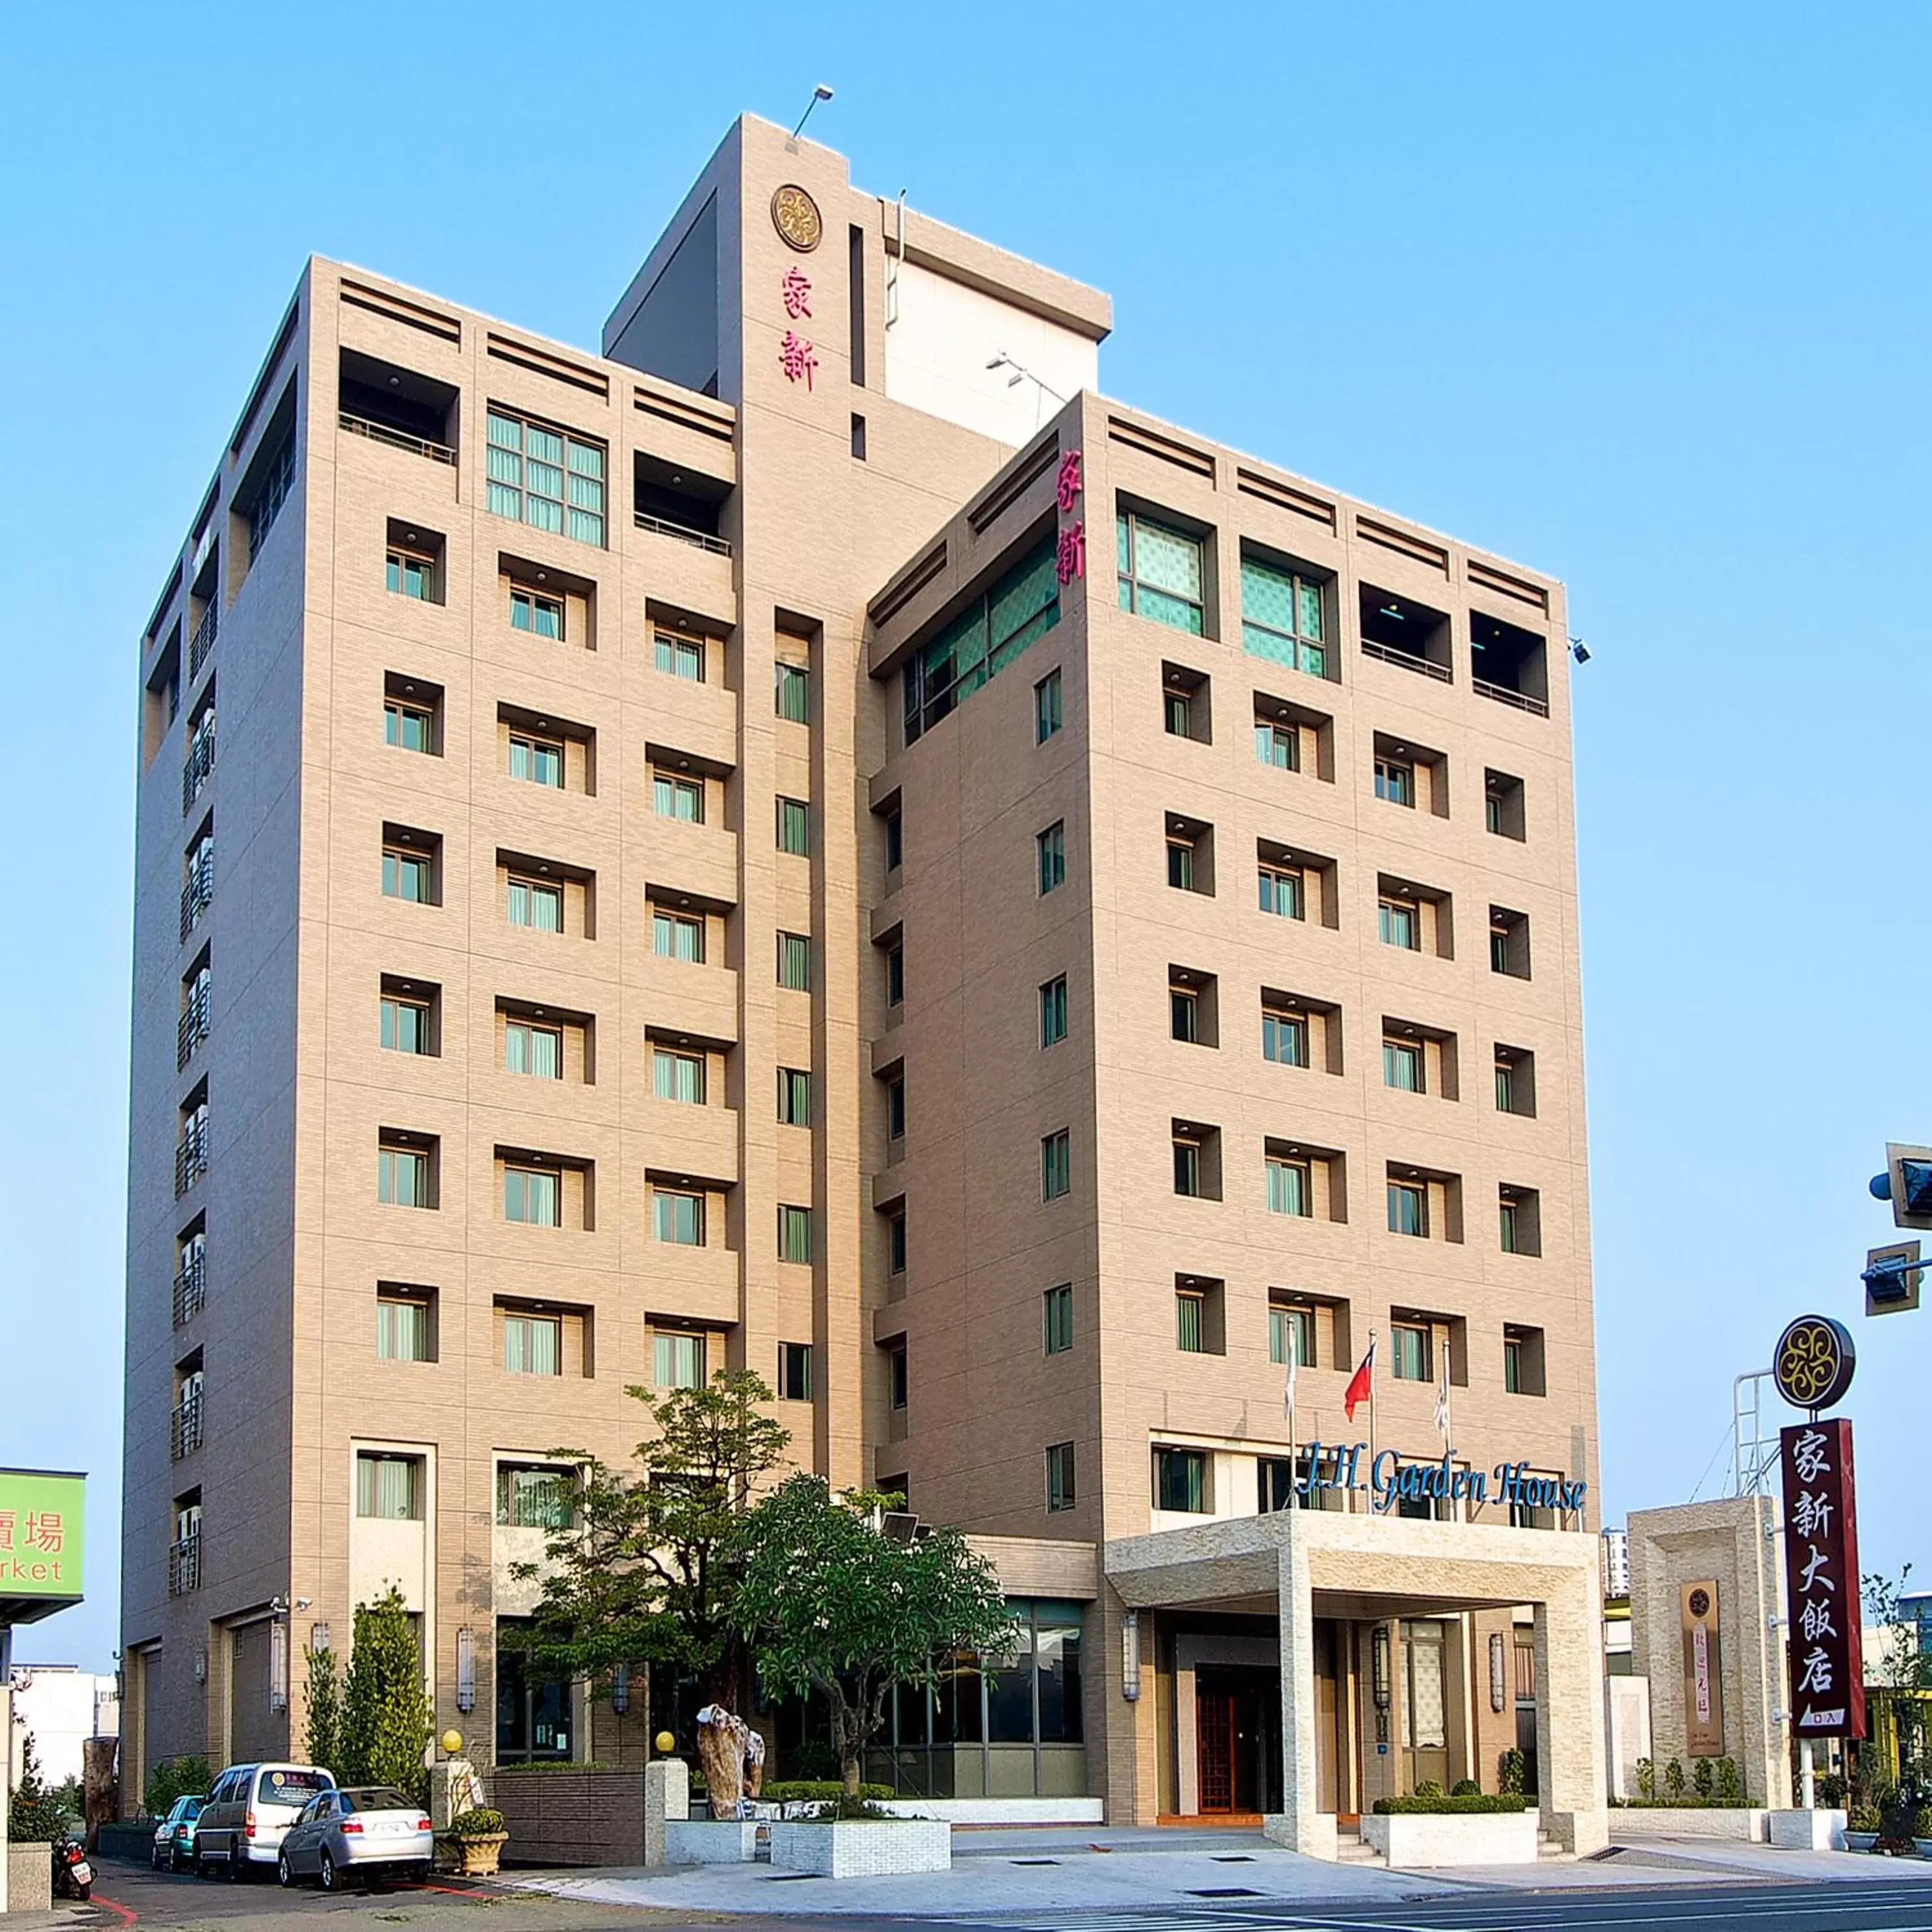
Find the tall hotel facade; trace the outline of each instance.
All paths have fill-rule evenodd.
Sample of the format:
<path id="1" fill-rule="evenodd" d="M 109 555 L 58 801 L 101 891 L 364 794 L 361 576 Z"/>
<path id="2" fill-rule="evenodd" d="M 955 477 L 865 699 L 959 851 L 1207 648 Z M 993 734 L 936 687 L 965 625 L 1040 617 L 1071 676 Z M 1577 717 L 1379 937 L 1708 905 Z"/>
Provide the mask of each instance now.
<path id="1" fill-rule="evenodd" d="M 349 266 L 310 261 L 142 639 L 129 1231 L 124 1608 L 129 1795 L 161 1756 L 300 1754 L 302 1654 L 392 1580 L 418 1617 L 436 1712 L 496 1759 L 642 1760 L 647 1700 L 531 1678 L 496 1642 L 532 1597 L 512 1573 L 568 1498 L 559 1443 L 622 1460 L 641 1420 L 626 1384 L 674 1386 L 742 1364 L 771 1382 L 798 1461 L 842 1485 L 877 1482 L 981 1540 L 1015 1602 L 1024 1652 L 896 1714 L 876 1768 L 910 1792 L 1100 1800 L 1112 1820 L 1274 1812 L 1310 1850 L 1384 1793 L 1468 1776 L 1492 1789 L 1519 1746 L 1552 1832 L 1581 1846 L 1602 1833 L 1594 1373 L 1564 592 L 1559 583 L 1106 399 L 1096 382 L 1105 296 L 852 187 L 842 157 L 749 118 L 731 130 L 586 354 Z M 1348 1421 L 1342 1391 L 1374 1339 L 1375 1402 Z"/>

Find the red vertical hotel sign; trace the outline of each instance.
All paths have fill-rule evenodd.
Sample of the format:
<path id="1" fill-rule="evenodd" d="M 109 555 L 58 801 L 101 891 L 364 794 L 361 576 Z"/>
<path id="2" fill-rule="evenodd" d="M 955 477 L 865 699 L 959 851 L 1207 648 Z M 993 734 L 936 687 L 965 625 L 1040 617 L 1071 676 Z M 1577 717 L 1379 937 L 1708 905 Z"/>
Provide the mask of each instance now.
<path id="1" fill-rule="evenodd" d="M 1784 1517 L 1790 1705 L 1794 1736 L 1863 1738 L 1866 1733 L 1851 1423 L 1841 1419 L 1815 1420 L 1780 1431 Z"/>

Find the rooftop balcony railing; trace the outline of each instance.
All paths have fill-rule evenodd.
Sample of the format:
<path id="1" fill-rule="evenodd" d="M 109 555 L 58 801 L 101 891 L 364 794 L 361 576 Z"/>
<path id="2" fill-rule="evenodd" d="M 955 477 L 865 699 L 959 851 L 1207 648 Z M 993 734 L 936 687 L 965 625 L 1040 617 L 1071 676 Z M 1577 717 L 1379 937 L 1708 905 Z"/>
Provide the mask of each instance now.
<path id="1" fill-rule="evenodd" d="M 182 782 L 182 815 L 188 814 L 212 775 L 215 755 L 215 734 L 214 716 L 211 711 L 188 745 L 184 759 Z"/>
<path id="2" fill-rule="evenodd" d="M 458 458 L 454 448 L 346 411 L 340 411 L 339 425 L 344 431 L 446 465 L 454 466 Z"/>
<path id="3" fill-rule="evenodd" d="M 207 1128 L 205 1121 L 191 1128 L 183 1137 L 175 1150 L 175 1195 L 178 1199 L 206 1174 L 208 1165 Z"/>
<path id="4" fill-rule="evenodd" d="M 729 557 L 733 554 L 730 543 L 722 537 L 641 512 L 634 512 L 634 520 L 636 528 L 669 537 L 717 555 Z"/>
<path id="5" fill-rule="evenodd" d="M 204 984 L 190 995 L 178 1024 L 178 1070 L 186 1070 L 199 1043 L 208 1036 L 211 1000 L 208 988 Z"/>
<path id="6" fill-rule="evenodd" d="M 179 938 L 184 943 L 195 928 L 202 914 L 211 903 L 213 894 L 213 879 L 212 866 L 193 868 L 182 892 L 180 904 Z"/>
<path id="7" fill-rule="evenodd" d="M 198 1531 L 170 1544 L 168 1552 L 168 1589 L 170 1598 L 186 1594 L 198 1588 L 201 1579 L 201 1536 Z"/>
<path id="8" fill-rule="evenodd" d="M 1472 677 L 1472 687 L 1478 694 L 1545 718 L 1549 715 L 1549 705 L 1544 699 L 1477 677 Z"/>
<path id="9" fill-rule="evenodd" d="M 190 683 L 197 678 L 215 643 L 219 628 L 219 608 L 218 602 L 211 600 L 197 624 L 190 640 L 188 676 Z"/>
<path id="10" fill-rule="evenodd" d="M 1452 682 L 1451 669 L 1422 656 L 1366 638 L 1360 643 L 1363 654 L 1444 682 Z"/>
<path id="11" fill-rule="evenodd" d="M 176 1330 L 187 1325 L 204 1306 L 206 1298 L 206 1266 L 204 1253 L 198 1248 L 173 1279 L 172 1293 L 172 1325 Z"/>
<path id="12" fill-rule="evenodd" d="M 172 1412 L 170 1420 L 170 1454 L 172 1461 L 178 1462 L 200 1448 L 202 1441 L 202 1394 L 198 1389 L 184 1397 Z"/>

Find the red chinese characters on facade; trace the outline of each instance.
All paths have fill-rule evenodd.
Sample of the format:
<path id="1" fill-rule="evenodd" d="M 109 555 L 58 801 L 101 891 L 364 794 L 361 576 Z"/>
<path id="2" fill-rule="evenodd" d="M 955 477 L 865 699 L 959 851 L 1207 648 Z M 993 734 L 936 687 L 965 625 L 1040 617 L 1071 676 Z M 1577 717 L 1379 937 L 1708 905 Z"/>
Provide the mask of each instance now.
<path id="1" fill-rule="evenodd" d="M 1058 508 L 1063 515 L 1072 511 L 1083 491 L 1082 451 L 1072 448 L 1062 455 L 1058 470 L 1056 488 Z"/>
<path id="2" fill-rule="evenodd" d="M 1851 1424 L 1839 1418 L 1784 1428 L 1780 1436 L 1784 1516 L 1790 1702 L 1793 1733 L 1798 1738 L 1864 1737 L 1866 1733 Z"/>
<path id="3" fill-rule="evenodd" d="M 1084 578 L 1085 548 L 1084 522 L 1078 522 L 1060 531 L 1056 562 L 1058 582 L 1064 586 L 1076 578 Z"/>
<path id="4" fill-rule="evenodd" d="M 788 380 L 794 383 L 802 379 L 811 390 L 818 362 L 814 343 L 788 329 L 780 344 L 779 357 L 782 369 Z"/>
<path id="5" fill-rule="evenodd" d="M 813 286 L 809 278 L 795 265 L 788 268 L 782 283 L 782 300 L 787 316 L 794 320 L 812 317 L 811 301 Z"/>

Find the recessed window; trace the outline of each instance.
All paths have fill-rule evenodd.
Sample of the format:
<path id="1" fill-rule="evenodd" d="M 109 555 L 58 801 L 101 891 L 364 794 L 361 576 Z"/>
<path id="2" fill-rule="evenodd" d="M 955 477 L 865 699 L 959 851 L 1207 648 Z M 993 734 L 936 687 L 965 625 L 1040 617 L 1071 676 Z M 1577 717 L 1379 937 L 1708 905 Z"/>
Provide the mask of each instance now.
<path id="1" fill-rule="evenodd" d="M 420 1520 L 422 1515 L 422 1462 L 419 1457 L 360 1451 L 356 1456 L 356 1514 L 358 1518 L 394 1520 Z"/>
<path id="2" fill-rule="evenodd" d="M 550 1467 L 505 1465 L 500 1465 L 496 1471 L 494 1522 L 501 1526 L 557 1530 L 571 1528 L 574 1514 L 575 1481 L 570 1471 Z"/>
<path id="3" fill-rule="evenodd" d="M 434 751 L 434 716 L 433 710 L 392 697 L 384 701 L 384 740 L 387 745 L 409 751 L 433 754 Z"/>
<path id="4" fill-rule="evenodd" d="M 909 1397 L 908 1350 L 902 1340 L 888 1350 L 890 1403 L 893 1412 L 904 1412 L 908 1406 Z"/>
<path id="5" fill-rule="evenodd" d="M 886 1004 L 890 1008 L 896 1008 L 904 1003 L 906 980 L 903 944 L 895 943 L 886 949 Z"/>
<path id="6" fill-rule="evenodd" d="M 1068 1033 L 1068 1000 L 1066 979 L 1064 974 L 1041 986 L 1039 989 L 1040 1016 L 1040 1044 L 1043 1049 L 1065 1040 Z"/>
<path id="7" fill-rule="evenodd" d="M 777 800 L 777 850 L 793 856 L 808 856 L 810 853 L 809 810 L 806 801 L 782 797 Z"/>
<path id="8" fill-rule="evenodd" d="M 1503 1337 L 1503 1365 L 1505 1393 L 1541 1397 L 1546 1394 L 1544 1334 L 1540 1329 L 1512 1324 L 1504 1325 Z"/>
<path id="9" fill-rule="evenodd" d="M 429 1055 L 434 1052 L 431 1025 L 432 1009 L 429 999 L 385 992 L 380 999 L 380 1042 L 382 1049 L 418 1055 Z"/>
<path id="10" fill-rule="evenodd" d="M 1309 1026 L 1306 1014 L 1264 1006 L 1262 1010 L 1262 1048 L 1264 1059 L 1278 1064 L 1304 1067 L 1310 1066 Z"/>
<path id="11" fill-rule="evenodd" d="M 386 838 L 382 852 L 382 890 L 384 896 L 412 903 L 431 904 L 436 902 L 434 853 L 427 846 L 401 843 Z"/>
<path id="12" fill-rule="evenodd" d="M 1540 1254 L 1540 1198 L 1538 1191 L 1504 1184 L 1498 1189 L 1499 1246 L 1504 1253 L 1534 1256 Z"/>
<path id="13" fill-rule="evenodd" d="M 811 683 L 809 670 L 805 666 L 780 658 L 775 667 L 775 712 L 778 718 L 800 724 L 809 723 Z"/>
<path id="14" fill-rule="evenodd" d="M 1057 822 L 1036 836 L 1038 892 L 1042 896 L 1064 884 L 1066 874 L 1064 822 Z"/>
<path id="15" fill-rule="evenodd" d="M 1121 509 L 1117 514 L 1117 557 L 1119 608 L 1173 628 L 1200 635 L 1204 630 L 1204 548 L 1200 538 L 1128 509 Z"/>
<path id="16" fill-rule="evenodd" d="M 888 1137 L 890 1141 L 897 1142 L 904 1138 L 906 1130 L 906 1090 L 904 1078 L 902 1073 L 889 1080 L 886 1085 Z"/>
<path id="17" fill-rule="evenodd" d="M 1383 1042 L 1383 1071 L 1385 1087 L 1403 1092 L 1422 1093 L 1426 1090 L 1426 1065 L 1424 1047 L 1420 1040 L 1385 1038 Z"/>
<path id="18" fill-rule="evenodd" d="M 702 683 L 705 677 L 705 647 L 702 640 L 658 632 L 653 637 L 653 665 L 656 670 L 688 681 Z"/>
<path id="19" fill-rule="evenodd" d="M 658 1046 L 651 1049 L 653 1090 L 656 1098 L 683 1104 L 704 1105 L 706 1099 L 706 1060 L 704 1054 Z"/>
<path id="20" fill-rule="evenodd" d="M 886 870 L 890 873 L 899 868 L 903 861 L 903 830 L 902 812 L 896 805 L 884 814 L 884 820 Z"/>
<path id="21" fill-rule="evenodd" d="M 437 602 L 435 560 L 433 556 L 393 544 L 387 550 L 386 560 L 386 589 L 392 594 L 428 602 Z"/>
<path id="22" fill-rule="evenodd" d="M 1071 1510 L 1076 1505 L 1074 1444 L 1068 1442 L 1048 1445 L 1045 1452 L 1045 1477 L 1046 1508 L 1049 1514 Z"/>
<path id="23" fill-rule="evenodd" d="M 656 815 L 692 824 L 702 824 L 704 818 L 704 787 L 702 781 L 658 771 L 652 775 L 652 804 Z"/>
<path id="24" fill-rule="evenodd" d="M 907 1217 L 902 1210 L 887 1216 L 889 1271 L 893 1276 L 904 1275 L 907 1270 L 908 1252 Z"/>
<path id="25" fill-rule="evenodd" d="M 784 988 L 808 992 L 811 989 L 811 948 L 809 938 L 805 935 L 783 932 L 778 934 L 778 984 Z"/>
<path id="26" fill-rule="evenodd" d="M 605 542 L 605 447 L 491 406 L 487 412 L 488 506 L 492 513 L 601 548 Z"/>
<path id="27" fill-rule="evenodd" d="M 778 1072 L 778 1116 L 780 1124 L 808 1128 L 812 1124 L 812 1079 L 808 1070 L 782 1068 Z"/>
<path id="28" fill-rule="evenodd" d="M 653 1239 L 664 1244 L 697 1246 L 704 1245 L 705 1202 L 701 1193 L 659 1187 L 652 1192 Z"/>
<path id="29" fill-rule="evenodd" d="M 427 1298 L 379 1294 L 376 1304 L 376 1354 L 380 1359 L 418 1362 L 432 1360 L 430 1306 Z"/>
<path id="30" fill-rule="evenodd" d="M 563 892 L 559 884 L 511 875 L 506 881 L 506 918 L 510 925 L 549 933 L 561 933 L 563 929 Z"/>
<path id="31" fill-rule="evenodd" d="M 1535 1116 L 1534 1056 L 1528 1050 L 1498 1043 L 1495 1048 L 1495 1096 L 1497 1111 L 1527 1118 Z"/>
<path id="32" fill-rule="evenodd" d="M 1258 909 L 1271 915 L 1300 920 L 1305 916 L 1304 876 L 1300 871 L 1265 863 L 1257 866 Z"/>
<path id="33" fill-rule="evenodd" d="M 1298 572 L 1244 555 L 1241 564 L 1243 641 L 1246 652 L 1317 676 L 1326 676 L 1328 669 L 1323 591 L 1321 584 Z"/>
<path id="34" fill-rule="evenodd" d="M 808 1207 L 782 1204 L 778 1210 L 778 1256 L 781 1261 L 808 1266 L 813 1260 L 814 1241 L 812 1210 Z"/>
<path id="35" fill-rule="evenodd" d="M 562 1322 L 560 1317 L 526 1313 L 506 1313 L 502 1318 L 503 1366 L 511 1373 L 559 1376 L 562 1372 Z"/>
<path id="36" fill-rule="evenodd" d="M 1282 1366 L 1292 1360 L 1300 1367 L 1317 1366 L 1315 1316 L 1312 1307 L 1292 1304 L 1274 1303 L 1268 1310 L 1270 1361 Z"/>
<path id="37" fill-rule="evenodd" d="M 1205 744 L 1212 742 L 1211 680 L 1206 674 L 1177 663 L 1164 662 L 1162 667 L 1163 718 L 1166 734 Z"/>
<path id="38" fill-rule="evenodd" d="M 1378 933 L 1381 943 L 1405 950 L 1419 950 L 1420 923 L 1418 908 L 1415 902 L 1385 896 L 1379 898 L 1378 909 Z"/>
<path id="39" fill-rule="evenodd" d="M 1042 744 L 1062 729 L 1062 674 L 1056 668 L 1044 677 L 1034 686 L 1034 713 L 1036 744 Z"/>
<path id="40" fill-rule="evenodd" d="M 1072 1284 L 1062 1283 L 1046 1290 L 1043 1295 L 1043 1352 L 1048 1355 L 1070 1350 L 1073 1343 L 1073 1305 Z"/>
<path id="41" fill-rule="evenodd" d="M 1196 848 L 1193 840 L 1183 835 L 1170 832 L 1166 839 L 1167 878 L 1170 888 L 1190 891 L 1195 890 Z"/>
<path id="42" fill-rule="evenodd" d="M 1429 1232 L 1427 1186 L 1421 1182 L 1390 1180 L 1387 1190 L 1387 1213 L 1388 1231 L 1394 1234 L 1426 1239 Z"/>
<path id="43" fill-rule="evenodd" d="M 563 1076 L 563 1044 L 561 1028 L 512 1018 L 505 1025 L 505 1069 L 509 1073 L 560 1080 Z"/>
<path id="44" fill-rule="evenodd" d="M 1485 770 L 1484 812 L 1486 831 L 1521 842 L 1526 838 L 1523 782 L 1518 778 L 1492 769 Z"/>
<path id="45" fill-rule="evenodd" d="M 1199 990 L 1191 986 L 1171 986 L 1169 989 L 1170 1034 L 1172 1040 L 1189 1044 L 1202 1044 L 1202 1000 Z"/>
<path id="46" fill-rule="evenodd" d="M 1040 1143 L 1042 1200 L 1049 1202 L 1067 1196 L 1071 1186 L 1070 1144 L 1069 1130 L 1061 1130 L 1043 1137 Z"/>
<path id="47" fill-rule="evenodd" d="M 705 958 L 705 928 L 703 919 L 654 908 L 652 916 L 653 951 L 656 956 L 700 964 Z"/>
<path id="48" fill-rule="evenodd" d="M 1374 760 L 1375 794 L 1378 800 L 1412 808 L 1415 802 L 1415 772 L 1414 765 L 1390 756 L 1380 756 Z"/>
<path id="49" fill-rule="evenodd" d="M 653 1334 L 652 1387 L 658 1390 L 703 1388 L 706 1383 L 706 1337 L 700 1334 L 659 1330 Z"/>
<path id="50" fill-rule="evenodd" d="M 780 1400 L 798 1402 L 811 1402 L 814 1398 L 813 1351 L 812 1344 L 802 1342 L 780 1342 L 778 1348 L 778 1394 Z"/>
<path id="51" fill-rule="evenodd" d="M 510 597 L 510 622 L 512 628 L 547 639 L 561 640 L 564 636 L 565 607 L 562 599 L 533 590 L 512 588 Z"/>
<path id="52" fill-rule="evenodd" d="M 557 1170 L 506 1164 L 503 1177 L 503 1212 L 505 1221 L 552 1228 L 560 1226 L 562 1176 Z"/>
<path id="53" fill-rule="evenodd" d="M 1529 928 L 1528 916 L 1520 912 L 1492 905 L 1490 910 L 1490 965 L 1493 973 L 1525 980 L 1531 978 Z"/>
<path id="54" fill-rule="evenodd" d="M 1265 1160 L 1266 1208 L 1272 1214 L 1306 1217 L 1312 1215 L 1312 1192 L 1310 1163 L 1304 1160 L 1270 1155 Z"/>
<path id="55" fill-rule="evenodd" d="M 1391 1324 L 1391 1373 L 1394 1379 L 1426 1382 L 1433 1379 L 1432 1330 L 1425 1324 L 1397 1321 Z"/>
<path id="56" fill-rule="evenodd" d="M 1182 1352 L 1204 1353 L 1208 1352 L 1206 1337 L 1206 1298 L 1201 1291 L 1192 1289 L 1178 1290 L 1175 1299 L 1177 1348 Z"/>
<path id="57" fill-rule="evenodd" d="M 559 789 L 564 788 L 564 748 L 560 742 L 532 736 L 513 733 L 508 737 L 508 774 L 512 778 Z"/>
<path id="58" fill-rule="evenodd" d="M 1268 766 L 1292 772 L 1300 770 L 1300 731 L 1297 725 L 1276 722 L 1257 721 L 1253 730 L 1256 760 Z"/>
<path id="59" fill-rule="evenodd" d="M 1198 1136 L 1176 1132 L 1172 1137 L 1173 1190 L 1177 1196 L 1198 1198 L 1203 1192 L 1203 1147 Z"/>
<path id="60" fill-rule="evenodd" d="M 1172 1513 L 1208 1514 L 1212 1507 L 1209 1491 L 1209 1464 L 1206 1452 L 1198 1450 L 1156 1448 L 1154 1452 L 1154 1507 Z"/>
<path id="61" fill-rule="evenodd" d="M 426 1149 L 392 1144 L 380 1147 L 378 1199 L 382 1204 L 412 1208 L 432 1208 L 430 1155 Z"/>

